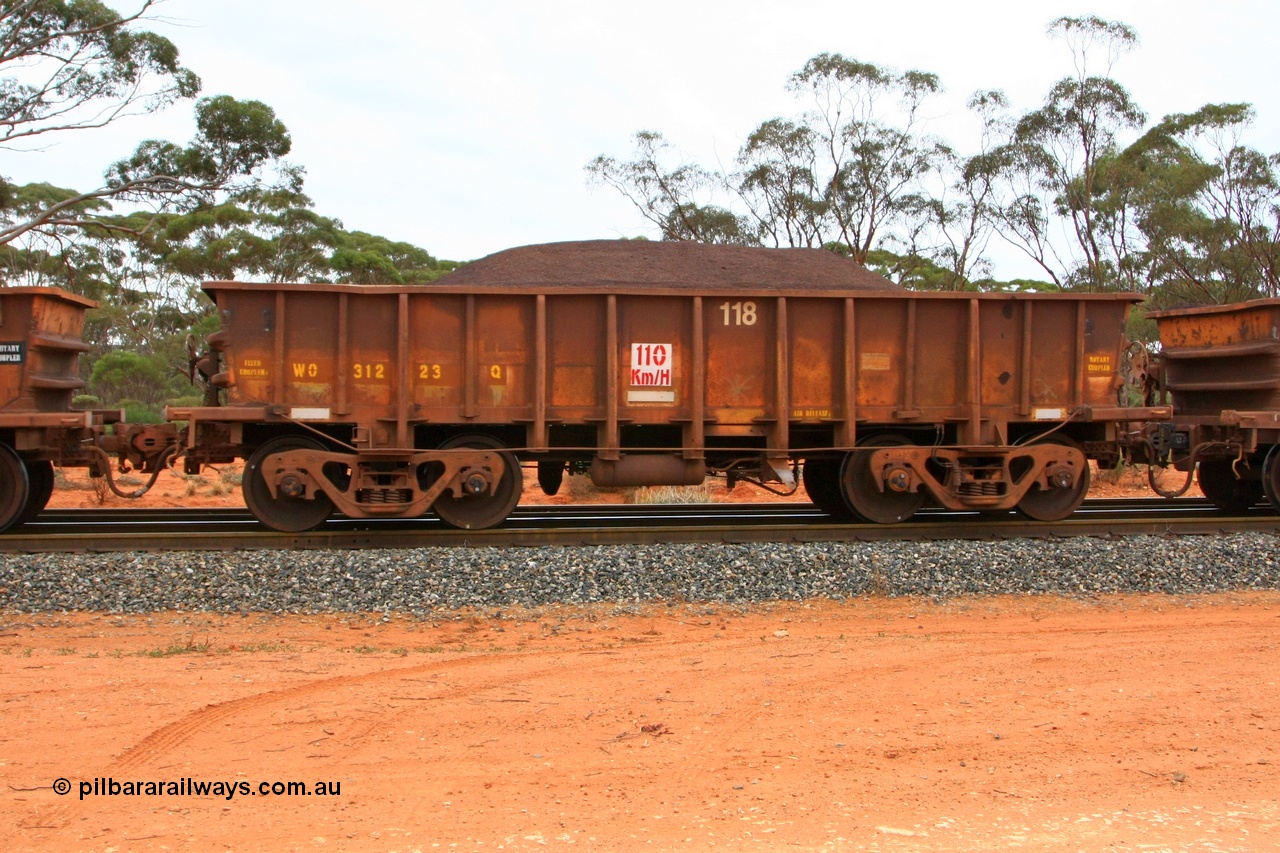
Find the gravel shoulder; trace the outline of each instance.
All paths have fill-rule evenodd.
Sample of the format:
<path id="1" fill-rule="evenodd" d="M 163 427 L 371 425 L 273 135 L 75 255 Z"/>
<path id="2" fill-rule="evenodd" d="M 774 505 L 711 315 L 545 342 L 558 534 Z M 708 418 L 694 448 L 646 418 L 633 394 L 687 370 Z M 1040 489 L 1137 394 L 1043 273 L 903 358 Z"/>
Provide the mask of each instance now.
<path id="1" fill-rule="evenodd" d="M 516 548 L 431 548 L 427 549 L 0 555 L 0 610 L 39 612 L 75 610 L 134 613 L 174 610 L 257 613 L 385 612 L 422 617 L 459 609 L 677 602 L 748 604 L 866 596 L 925 596 L 940 600 L 962 595 L 1159 593 L 1178 594 L 1280 589 L 1280 537 L 1274 534 L 1235 534 L 1222 536 L 1089 538 L 1034 540 L 773 544 L 710 544 Z"/>
<path id="2" fill-rule="evenodd" d="M 613 603 L 465 608 L 418 615 L 368 613 L 0 612 L 0 800 L 0 850 L 302 850 L 561 849 L 1044 850 L 1259 850 L 1280 843 L 1280 756 L 1274 662 L 1280 635 L 1280 593 L 1271 590 L 1188 594 L 865 596 L 785 602 Z M 233 794 L 80 795 L 81 782 L 225 782 Z M 289 797 L 255 793 L 261 781 L 324 783 L 333 794 Z M 48 787 L 61 776 L 72 784 L 64 797 Z"/>

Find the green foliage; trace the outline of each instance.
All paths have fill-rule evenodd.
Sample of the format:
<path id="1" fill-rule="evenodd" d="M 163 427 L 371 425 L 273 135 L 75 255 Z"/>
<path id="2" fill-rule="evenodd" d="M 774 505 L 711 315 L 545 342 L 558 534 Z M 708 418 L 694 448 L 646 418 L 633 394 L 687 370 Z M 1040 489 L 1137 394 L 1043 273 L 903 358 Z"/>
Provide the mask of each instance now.
<path id="1" fill-rule="evenodd" d="M 1159 341 L 1158 327 L 1155 321 L 1148 318 L 1147 313 L 1152 308 L 1143 302 L 1132 307 L 1128 317 L 1126 329 L 1126 337 L 1132 341 L 1138 341 L 1148 345 Z"/>
<path id="2" fill-rule="evenodd" d="M 96 0 L 40 0 L 36 2 L 7 2 L 0 6 L 0 44 L 4 44 L 0 65 L 15 69 L 37 68 L 45 74 L 15 74 L 0 78 L 0 125 L 5 143 L 55 131 L 98 127 L 120 114 L 156 111 L 181 98 L 193 98 L 201 88 L 199 78 L 179 63 L 177 48 L 168 40 L 150 32 L 131 28 L 153 4 L 153 0 L 144 0 L 133 14 L 123 16 Z"/>
<path id="3" fill-rule="evenodd" d="M 973 282 L 974 289 L 982 291 L 1045 293 L 1058 292 L 1063 289 L 1056 283 L 1035 279 L 1016 278 L 1005 281 L 990 279 L 980 279 Z"/>
<path id="4" fill-rule="evenodd" d="M 1132 258 L 1144 274 L 1154 302 L 1162 306 L 1227 302 L 1280 293 L 1280 249 L 1276 241 L 1276 213 L 1280 208 L 1280 182 L 1276 159 L 1239 144 L 1239 135 L 1253 122 L 1253 109 L 1244 104 L 1206 105 L 1193 113 L 1168 115 L 1116 158 L 1111 175 L 1110 198 L 1114 207 L 1123 209 L 1133 219 Z"/>
<path id="5" fill-rule="evenodd" d="M 876 249 L 869 253 L 865 263 L 868 268 L 909 289 L 924 291 L 1011 292 L 1052 292 L 1061 289 L 1051 282 L 1025 279 L 1016 279 L 1005 281 L 989 278 L 968 279 L 958 276 L 955 271 L 918 254 L 898 254 L 885 249 Z M 834 244 L 828 247 L 846 256 L 852 255 L 847 248 Z"/>
<path id="6" fill-rule="evenodd" d="M 167 367 L 155 357 L 127 351 L 116 351 L 103 354 L 94 364 L 90 378 L 90 386 L 96 396 L 117 406 L 127 400 L 142 404 L 153 404 L 159 400 L 167 378 Z"/>
<path id="7" fill-rule="evenodd" d="M 180 64 L 177 49 L 169 40 L 135 26 L 155 0 L 142 0 L 134 13 L 123 16 L 96 0 L 36 0 L 0 5 L 0 146 L 67 132 L 99 128 L 127 115 L 159 111 L 177 100 L 197 97 L 200 78 Z M 109 166 L 101 186 L 87 191 L 64 191 L 43 182 L 17 188 L 0 178 L 0 245 L 24 240 L 20 249 L 38 255 L 22 261 L 32 264 L 51 253 L 40 242 L 67 243 L 78 231 L 146 230 L 148 219 L 132 222 L 108 221 L 109 201 L 145 202 L 151 211 L 186 210 L 213 203 L 218 192 L 245 190 L 262 184 L 262 170 L 289 152 L 291 142 L 287 130 L 267 105 L 220 95 L 202 99 L 195 104 L 196 136 L 185 146 L 161 140 L 143 140 L 131 155 Z"/>
<path id="8" fill-rule="evenodd" d="M 89 394 L 80 394 L 74 396 L 71 404 L 74 409 L 86 410 L 99 409 L 103 408 L 102 400 L 97 396 Z"/>
<path id="9" fill-rule="evenodd" d="M 329 263 L 337 281 L 366 284 L 420 284 L 432 282 L 448 271 L 440 268 L 439 262 L 425 250 L 407 243 L 394 241 L 363 232 L 337 233 Z"/>
<path id="10" fill-rule="evenodd" d="M 716 177 L 701 167 L 685 163 L 670 168 L 665 162 L 675 156 L 672 146 L 658 132 L 640 131 L 634 135 L 635 150 L 634 159 L 624 162 L 601 154 L 586 166 L 591 181 L 616 188 L 634 205 L 644 218 L 659 229 L 663 239 L 713 243 L 755 244 L 756 239 L 749 224 L 731 212 L 707 201 L 719 184 Z"/>
<path id="11" fill-rule="evenodd" d="M 142 401 L 131 399 L 123 399 L 118 402 L 118 406 L 124 411 L 124 418 L 126 423 L 164 423 L 163 410 L 159 405 L 143 403 Z"/>
<path id="12" fill-rule="evenodd" d="M 127 406 L 132 420 L 156 420 L 165 401 L 193 394 L 184 375 L 189 337 L 200 341 L 219 324 L 199 284 L 208 279 L 296 280 L 427 283 L 460 265 L 440 261 L 416 246 L 360 232 L 346 232 L 338 220 L 318 214 L 303 191 L 303 170 L 282 160 L 292 147 L 289 132 L 268 104 L 217 94 L 194 103 L 196 133 L 186 145 L 163 140 L 142 140 L 131 154 L 107 167 L 102 186 L 86 191 L 40 182 L 18 187 L 0 178 L 0 276 L 5 284 L 59 286 L 100 301 L 101 307 L 88 313 L 84 335 L 92 348 L 80 365 L 92 394 L 79 398 L 85 405 Z M 150 113 L 200 94 L 200 79 L 181 64 L 173 43 L 137 26 L 157 0 L 138 0 L 135 12 L 121 15 L 98 0 L 35 0 L 0 4 L 0 146 L 39 136 L 101 127 L 123 116 Z M 138 211 L 117 213 L 112 204 L 137 203 Z"/>
<path id="13" fill-rule="evenodd" d="M 957 278 L 952 271 L 939 266 L 928 259 L 914 254 L 899 255 L 884 249 L 870 251 L 864 261 L 867 267 L 900 285 L 915 290 L 967 290 L 976 289 L 968 282 Z"/>

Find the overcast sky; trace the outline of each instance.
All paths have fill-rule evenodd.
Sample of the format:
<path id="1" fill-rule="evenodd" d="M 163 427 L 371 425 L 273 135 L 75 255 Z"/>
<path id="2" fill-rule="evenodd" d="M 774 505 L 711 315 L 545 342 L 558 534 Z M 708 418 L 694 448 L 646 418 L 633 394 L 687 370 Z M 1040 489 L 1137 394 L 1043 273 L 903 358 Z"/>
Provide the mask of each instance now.
<path id="1" fill-rule="evenodd" d="M 977 142 L 963 103 L 976 88 L 1002 88 L 1020 111 L 1038 106 L 1052 82 L 1073 71 L 1067 46 L 1045 37 L 1046 24 L 1056 16 L 1093 14 L 1134 25 L 1143 41 L 1113 72 L 1153 119 L 1215 102 L 1253 103 L 1259 116 L 1247 142 L 1267 152 L 1280 151 L 1279 4 L 1250 0 L 1102 0 L 1086 6 L 1034 0 L 867 2 L 720 0 L 590 0 L 360 0 L 165 0 L 150 26 L 176 43 L 186 63 L 202 77 L 205 95 L 224 94 L 271 104 L 293 135 L 292 161 L 306 167 L 308 190 L 319 212 L 342 219 L 344 226 L 418 244 L 440 258 L 467 260 L 528 243 L 655 234 L 615 190 L 589 187 L 583 166 L 599 153 L 629 157 L 635 130 L 655 129 L 700 164 L 729 166 L 744 137 L 764 119 L 798 114 L 806 105 L 785 91 L 785 79 L 818 52 L 833 52 L 900 70 L 916 69 L 938 73 L 947 91 L 929 105 L 930 129 L 964 152 Z M 0 172 L 18 181 L 43 180 L 79 188 L 98 186 L 104 166 L 127 153 L 142 135 L 185 141 L 190 135 L 190 105 L 181 103 L 158 117 L 132 119 L 114 132 L 92 132 L 26 154 L 0 153 Z M 1029 271 L 1002 254 L 996 274 L 1008 278 Z M 132 9 L 131 0 L 106 0 L 118 10 Z"/>

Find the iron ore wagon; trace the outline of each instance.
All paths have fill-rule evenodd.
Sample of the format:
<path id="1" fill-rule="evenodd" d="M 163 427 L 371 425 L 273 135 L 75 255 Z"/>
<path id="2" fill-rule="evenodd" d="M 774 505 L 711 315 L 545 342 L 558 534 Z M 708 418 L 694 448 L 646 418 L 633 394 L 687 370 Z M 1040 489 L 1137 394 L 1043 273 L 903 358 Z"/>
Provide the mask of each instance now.
<path id="1" fill-rule="evenodd" d="M 47 506 L 55 485 L 54 467 L 86 467 L 96 476 L 109 475 L 112 463 L 109 453 L 117 453 L 121 467 L 132 464 L 152 474 L 161 469 L 173 443 L 172 427 L 124 426 L 121 410 L 74 410 L 72 397 L 85 386 L 78 369 L 79 355 L 91 348 L 82 339 L 86 311 L 98 303 L 56 288 L 18 287 L 0 289 L 0 531 L 32 519 Z"/>
<path id="2" fill-rule="evenodd" d="M 436 515 L 457 528 L 484 528 L 503 522 L 521 497 L 521 464 L 536 465 L 541 488 L 554 494 L 566 474 L 587 474 L 602 486 L 697 484 L 712 474 L 793 489 L 798 475 L 815 503 L 837 516 L 901 522 L 929 500 L 954 509 L 1018 510 L 1039 520 L 1063 519 L 1081 503 L 1089 486 L 1088 460 L 1116 461 L 1122 439 L 1170 413 L 1168 407 L 1124 407 L 1118 401 L 1126 312 L 1139 297 L 1126 294 L 989 294 L 908 292 L 829 252 L 623 241 L 601 241 L 516 248 L 475 262 L 427 287 L 209 282 L 222 324 L 197 366 L 208 382 L 206 406 L 170 408 L 169 420 L 186 422 L 186 468 L 247 458 L 243 490 L 249 507 L 265 525 L 290 532 L 314 528 L 336 508 L 351 517 Z"/>
<path id="3" fill-rule="evenodd" d="M 1190 475 L 1195 469 L 1203 493 L 1221 508 L 1238 513 L 1265 499 L 1280 512 L 1280 299 L 1273 298 L 1234 304 L 1148 312 L 1157 321 L 1161 343 L 1159 385 L 1171 395 L 1176 415 L 1171 424 L 1149 427 L 1154 452 Z"/>

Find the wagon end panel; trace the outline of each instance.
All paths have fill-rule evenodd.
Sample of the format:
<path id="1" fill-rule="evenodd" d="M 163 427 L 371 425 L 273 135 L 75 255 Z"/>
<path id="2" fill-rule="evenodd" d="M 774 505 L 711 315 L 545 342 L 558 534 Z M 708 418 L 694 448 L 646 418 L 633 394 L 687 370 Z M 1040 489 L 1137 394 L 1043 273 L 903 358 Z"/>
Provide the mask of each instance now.
<path id="1" fill-rule="evenodd" d="M 1147 315 L 1157 321 L 1160 336 L 1165 387 L 1172 393 L 1174 406 L 1179 415 L 1214 416 L 1224 411 L 1280 411 L 1280 299 L 1268 299 L 1230 305 L 1151 312 Z"/>
<path id="2" fill-rule="evenodd" d="M 97 303 L 54 288 L 2 288 L 0 292 L 0 411 L 55 413 L 70 410 L 73 395 L 85 387 L 79 375 L 79 355 L 90 348 L 82 340 L 86 310 Z"/>
<path id="3" fill-rule="evenodd" d="M 1082 375 L 1082 402 L 1084 406 L 1102 407 L 1120 405 L 1119 393 L 1124 383 L 1121 367 L 1122 354 L 1127 345 L 1126 329 L 1131 299 L 1112 299 L 1089 300 L 1086 304 L 1083 334 L 1083 349 L 1078 368 Z"/>
<path id="4" fill-rule="evenodd" d="M 254 289 L 236 288 L 211 291 L 218 310 L 221 328 L 223 368 L 227 377 L 227 402 L 228 406 L 263 405 L 275 402 L 280 378 L 274 369 L 277 331 L 283 318 L 284 294 L 272 289 Z"/>

